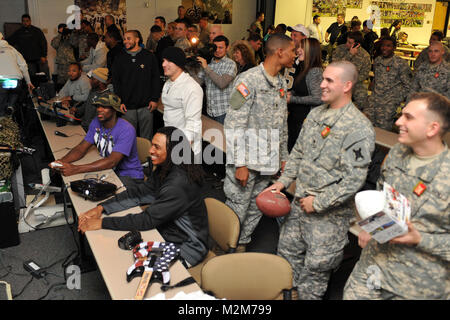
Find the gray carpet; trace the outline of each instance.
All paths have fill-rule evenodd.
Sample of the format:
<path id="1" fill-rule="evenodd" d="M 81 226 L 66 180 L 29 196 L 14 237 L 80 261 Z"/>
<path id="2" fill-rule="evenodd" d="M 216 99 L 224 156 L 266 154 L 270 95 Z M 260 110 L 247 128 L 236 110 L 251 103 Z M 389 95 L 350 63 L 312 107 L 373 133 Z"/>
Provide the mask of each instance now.
<path id="1" fill-rule="evenodd" d="M 80 282 L 76 282 L 70 278 L 69 284 L 75 285 L 80 283 L 80 290 L 74 289 L 70 291 L 66 285 L 67 281 L 64 278 L 64 271 L 62 264 L 69 254 L 76 251 L 76 246 L 72 235 L 67 226 L 60 226 L 22 234 L 20 236 L 21 241 L 20 245 L 0 250 L 0 280 L 8 282 L 11 286 L 12 294 L 15 300 L 36 300 L 40 298 L 55 300 L 99 300 L 110 299 L 107 289 L 98 270 L 91 272 L 81 274 Z M 23 263 L 28 260 L 32 260 L 42 268 L 51 267 L 46 270 L 48 274 L 45 278 L 37 279 L 32 277 L 23 267 Z M 76 274 L 73 272 L 69 277 Z"/>

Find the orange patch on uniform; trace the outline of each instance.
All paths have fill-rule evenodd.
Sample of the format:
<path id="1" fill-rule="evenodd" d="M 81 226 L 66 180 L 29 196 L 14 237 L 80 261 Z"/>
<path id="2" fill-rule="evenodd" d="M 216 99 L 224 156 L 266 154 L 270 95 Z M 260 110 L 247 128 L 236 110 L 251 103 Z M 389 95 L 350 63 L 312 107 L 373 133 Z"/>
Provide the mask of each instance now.
<path id="1" fill-rule="evenodd" d="M 329 134 L 331 130 L 330 129 L 328 126 L 321 132 L 322 138 L 326 138 Z"/>
<path id="2" fill-rule="evenodd" d="M 420 197 L 424 192 L 427 188 L 425 184 L 423 182 L 419 181 L 417 185 L 415 187 L 413 192 L 418 196 Z"/>

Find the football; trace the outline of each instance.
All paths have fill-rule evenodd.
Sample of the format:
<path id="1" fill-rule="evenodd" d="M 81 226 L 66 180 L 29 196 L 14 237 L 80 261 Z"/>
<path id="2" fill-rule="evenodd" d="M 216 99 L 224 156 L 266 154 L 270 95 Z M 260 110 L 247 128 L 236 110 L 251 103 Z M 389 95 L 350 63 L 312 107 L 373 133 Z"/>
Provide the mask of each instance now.
<path id="1" fill-rule="evenodd" d="M 269 190 L 260 193 L 256 199 L 256 204 L 260 211 L 264 214 L 269 217 L 279 217 L 287 215 L 290 211 L 290 202 L 288 198 L 282 192 L 278 193 L 274 190 Z"/>

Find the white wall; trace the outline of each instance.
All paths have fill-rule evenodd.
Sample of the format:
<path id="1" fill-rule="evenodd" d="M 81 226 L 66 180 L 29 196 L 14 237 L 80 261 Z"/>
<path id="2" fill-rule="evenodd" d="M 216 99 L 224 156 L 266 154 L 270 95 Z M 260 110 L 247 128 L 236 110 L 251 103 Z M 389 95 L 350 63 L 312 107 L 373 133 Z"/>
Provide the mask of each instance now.
<path id="1" fill-rule="evenodd" d="M 67 7 L 74 4 L 74 0 L 28 0 L 29 13 L 32 21 L 32 25 L 40 27 L 46 37 L 48 46 L 48 53 L 47 57 L 49 62 L 50 73 L 53 73 L 54 69 L 54 60 L 56 53 L 55 49 L 52 48 L 50 44 L 51 40 L 57 35 L 57 26 L 61 23 L 66 23 L 67 18 L 71 15 L 66 13 Z"/>
<path id="2" fill-rule="evenodd" d="M 293 26 L 300 23 L 307 26 L 311 23 L 312 19 L 311 17 L 312 11 L 312 0 L 294 0 L 296 1 L 288 0 L 276 0 L 275 21 L 274 25 L 276 26 L 282 22 L 288 26 Z"/>
<path id="3" fill-rule="evenodd" d="M 54 59 L 56 52 L 50 45 L 51 40 L 57 33 L 56 27 L 60 23 L 65 23 L 69 16 L 66 12 L 67 7 L 74 4 L 74 0 L 27 0 L 33 25 L 42 29 L 47 39 L 49 48 L 48 50 L 49 66 L 52 73 L 54 69 Z M 127 0 L 127 28 L 140 30 L 145 41 L 149 34 L 149 30 L 153 24 L 155 16 L 164 16 L 167 22 L 174 21 L 177 17 L 177 7 L 181 4 L 181 0 L 148 0 L 149 6 L 145 7 L 145 0 Z M 223 29 L 230 42 L 240 39 L 247 36 L 247 30 L 254 19 L 256 11 L 256 0 L 233 0 L 233 25 L 223 25 Z M 20 16 L 19 16 L 17 21 L 20 22 Z"/>
<path id="4" fill-rule="evenodd" d="M 19 1 L 19 0 L 10 1 L 12 0 L 0 0 L 0 32 L 4 33 L 3 32 L 4 23 L 17 22 L 21 22 L 21 17 L 26 11 L 25 4 L 24 0 Z"/>
<path id="5" fill-rule="evenodd" d="M 284 23 L 289 26 L 301 23 L 307 26 L 312 22 L 312 0 L 277 0 L 275 16 L 275 25 L 279 23 Z M 424 24 L 423 28 L 410 28 L 402 27 L 401 30 L 409 34 L 408 41 L 414 43 L 428 44 L 430 34 L 431 36 L 436 0 L 408 0 L 404 3 L 409 3 L 432 4 L 432 8 L 431 12 L 425 13 Z M 352 9 L 348 8 L 346 11 L 346 21 L 350 21 L 353 16 L 358 16 L 362 22 L 370 17 L 367 9 L 370 4 L 371 0 L 363 0 L 362 9 Z M 336 17 L 321 17 L 321 24 L 325 31 L 332 23 L 336 21 Z M 379 28 L 374 30 L 379 34 Z"/>

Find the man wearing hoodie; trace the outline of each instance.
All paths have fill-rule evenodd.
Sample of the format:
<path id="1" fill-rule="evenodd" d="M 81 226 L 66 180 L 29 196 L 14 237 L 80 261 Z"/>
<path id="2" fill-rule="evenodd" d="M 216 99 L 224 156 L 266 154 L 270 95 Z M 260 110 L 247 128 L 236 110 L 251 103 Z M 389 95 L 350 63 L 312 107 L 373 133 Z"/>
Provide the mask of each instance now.
<path id="1" fill-rule="evenodd" d="M 114 91 L 121 99 L 121 104 L 120 109 L 125 114 L 124 118 L 134 126 L 139 136 L 151 140 L 153 133 L 153 112 L 156 108 L 160 95 L 160 73 L 157 59 L 154 54 L 139 46 L 139 37 L 136 30 L 128 30 L 124 36 L 124 42 L 125 52 L 117 56 L 114 61 L 112 68 L 112 79 Z"/>

